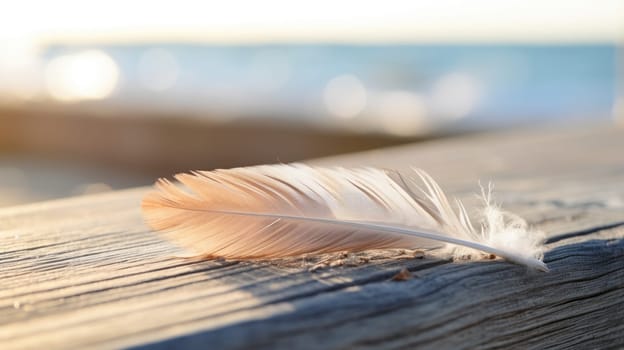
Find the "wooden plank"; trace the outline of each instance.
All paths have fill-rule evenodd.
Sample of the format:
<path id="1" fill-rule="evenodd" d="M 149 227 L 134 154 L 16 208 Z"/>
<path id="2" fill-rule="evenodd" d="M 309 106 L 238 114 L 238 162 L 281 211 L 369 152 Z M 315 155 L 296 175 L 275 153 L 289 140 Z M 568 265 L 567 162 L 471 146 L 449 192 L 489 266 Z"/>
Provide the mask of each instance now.
<path id="1" fill-rule="evenodd" d="M 145 188 L 2 209 L 0 217 L 0 349 L 45 348 L 252 348 L 541 348 L 548 347 L 603 348 L 624 346 L 624 155 L 624 132 L 605 125 L 556 130 L 530 130 L 464 137 L 315 161 L 319 164 L 370 165 L 407 169 L 411 164 L 426 169 L 456 196 L 473 203 L 477 179 L 495 181 L 497 197 L 505 207 L 524 216 L 549 236 L 545 259 L 552 272 L 539 274 L 501 260 L 452 261 L 431 251 L 422 258 L 397 258 L 404 252 L 362 253 L 352 256 L 372 259 L 367 263 L 309 271 L 319 258 L 310 257 L 278 262 L 191 261 L 174 257 L 180 251 L 149 231 L 142 221 L 138 207 Z M 401 268 L 408 268 L 416 277 L 402 283 L 390 280 Z"/>

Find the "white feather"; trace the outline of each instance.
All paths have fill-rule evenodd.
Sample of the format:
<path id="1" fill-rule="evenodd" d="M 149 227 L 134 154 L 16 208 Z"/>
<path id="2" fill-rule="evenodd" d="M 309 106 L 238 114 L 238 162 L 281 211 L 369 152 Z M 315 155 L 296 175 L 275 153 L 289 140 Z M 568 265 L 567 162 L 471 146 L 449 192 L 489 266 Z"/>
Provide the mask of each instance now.
<path id="1" fill-rule="evenodd" d="M 142 204 L 143 212 L 148 224 L 179 245 L 199 255 L 240 259 L 269 258 L 326 252 L 392 248 L 425 248 L 449 244 L 463 249 L 454 249 L 455 254 L 466 254 L 465 248 L 487 252 L 536 269 L 547 271 L 546 265 L 540 260 L 542 236 L 529 230 L 524 220 L 512 214 L 505 213 L 486 200 L 480 230 L 475 229 L 463 205 L 457 201 L 455 210 L 436 182 L 423 171 L 413 170 L 424 185 L 424 190 L 416 190 L 416 179 L 394 172 L 371 168 L 350 169 L 313 167 L 301 164 L 271 165 L 175 175 L 191 192 L 187 192 L 167 180 L 162 179 L 156 184 L 157 190 L 147 195 Z"/>

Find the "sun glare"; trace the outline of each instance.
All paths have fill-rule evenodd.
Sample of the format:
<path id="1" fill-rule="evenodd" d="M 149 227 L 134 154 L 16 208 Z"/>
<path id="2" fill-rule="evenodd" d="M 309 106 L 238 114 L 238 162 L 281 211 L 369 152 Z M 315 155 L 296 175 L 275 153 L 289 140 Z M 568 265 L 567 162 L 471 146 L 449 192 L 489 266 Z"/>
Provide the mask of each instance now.
<path id="1" fill-rule="evenodd" d="M 182 40 L 220 42 L 313 41 L 363 42 L 370 41 L 501 41 L 609 41 L 622 39 L 624 30 L 624 2 L 620 0 L 591 1 L 587 0 L 563 0 L 541 1 L 519 0 L 500 1 L 492 0 L 474 0 L 469 3 L 459 0 L 419 1 L 415 0 L 392 0 L 384 2 L 347 0 L 343 1 L 321 0 L 304 4 L 283 0 L 252 1 L 238 0 L 211 2 L 192 0 L 179 0 L 174 4 L 144 0 L 128 1 L 117 0 L 88 2 L 75 0 L 43 1 L 24 0 L 5 3 L 0 14 L 0 36 L 7 34 L 28 36 L 40 42 L 110 40 L 118 42 L 153 40 L 176 41 Z"/>

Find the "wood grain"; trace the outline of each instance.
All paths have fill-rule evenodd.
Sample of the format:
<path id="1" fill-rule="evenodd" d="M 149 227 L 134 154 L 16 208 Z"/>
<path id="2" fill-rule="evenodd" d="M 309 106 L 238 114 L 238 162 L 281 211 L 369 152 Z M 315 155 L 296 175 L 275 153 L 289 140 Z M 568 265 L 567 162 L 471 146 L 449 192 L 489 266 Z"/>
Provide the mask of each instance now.
<path id="1" fill-rule="evenodd" d="M 478 181 L 494 181 L 498 201 L 548 234 L 546 260 L 552 272 L 535 273 L 501 260 L 453 261 L 428 251 L 423 259 L 378 258 L 364 264 L 309 271 L 315 258 L 303 258 L 286 263 L 187 260 L 175 256 L 181 252 L 148 230 L 140 217 L 139 204 L 145 188 L 9 208 L 0 210 L 0 349 L 69 348 L 237 349 L 250 348 L 440 348 L 459 349 L 492 348 L 620 348 L 624 345 L 624 131 L 596 125 L 558 130 L 528 130 L 463 137 L 314 161 L 321 164 L 370 165 L 407 169 L 411 164 L 427 170 L 453 194 L 474 204 Z M 415 277 L 398 283 L 390 279 L 404 267 Z"/>

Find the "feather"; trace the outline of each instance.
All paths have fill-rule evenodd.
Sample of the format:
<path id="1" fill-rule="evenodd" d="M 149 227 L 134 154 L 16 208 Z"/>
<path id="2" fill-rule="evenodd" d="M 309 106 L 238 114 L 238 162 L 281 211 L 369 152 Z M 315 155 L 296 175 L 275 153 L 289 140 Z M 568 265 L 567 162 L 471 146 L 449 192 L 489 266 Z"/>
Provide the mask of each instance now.
<path id="1" fill-rule="evenodd" d="M 397 172 L 371 168 L 348 169 L 315 167 L 302 164 L 280 164 L 178 174 L 174 177 L 187 188 L 182 188 L 166 179 L 160 179 L 156 184 L 156 190 L 147 194 L 142 203 L 142 210 L 146 222 L 176 244 L 198 255 L 237 259 L 263 259 L 341 251 L 359 251 L 371 249 L 451 247 L 456 255 L 475 250 L 497 255 L 519 264 L 546 271 L 548 267 L 540 260 L 542 236 L 529 231 L 525 222 L 521 218 L 502 211 L 492 204 L 488 192 L 479 230 L 475 229 L 463 205 L 457 200 L 455 210 L 436 182 L 422 170 L 413 169 L 416 176 L 404 176 Z M 424 189 L 418 188 L 417 179 L 424 184 Z"/>

